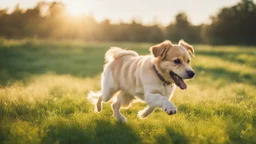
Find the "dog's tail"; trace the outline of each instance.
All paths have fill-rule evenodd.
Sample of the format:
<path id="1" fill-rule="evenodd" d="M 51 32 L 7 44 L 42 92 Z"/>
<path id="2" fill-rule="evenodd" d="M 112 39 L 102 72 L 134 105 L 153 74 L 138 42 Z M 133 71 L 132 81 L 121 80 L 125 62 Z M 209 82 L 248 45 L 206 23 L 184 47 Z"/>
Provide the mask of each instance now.
<path id="1" fill-rule="evenodd" d="M 105 57 L 105 62 L 110 62 L 123 56 L 127 55 L 134 56 L 138 56 L 138 53 L 134 51 L 122 49 L 118 47 L 112 47 L 106 52 Z"/>
<path id="2" fill-rule="evenodd" d="M 102 108 L 102 101 L 101 96 L 102 98 L 102 92 L 101 91 L 97 92 L 95 92 L 89 91 L 87 98 L 93 105 L 94 103 L 95 109 L 96 112 L 100 112 Z"/>

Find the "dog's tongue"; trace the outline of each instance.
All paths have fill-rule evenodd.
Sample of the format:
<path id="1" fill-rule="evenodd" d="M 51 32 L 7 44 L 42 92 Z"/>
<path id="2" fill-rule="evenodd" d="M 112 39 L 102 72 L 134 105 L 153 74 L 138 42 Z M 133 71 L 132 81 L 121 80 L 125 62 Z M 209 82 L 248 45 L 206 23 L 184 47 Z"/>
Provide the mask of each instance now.
<path id="1" fill-rule="evenodd" d="M 185 82 L 184 82 L 182 78 L 178 78 L 179 84 L 179 85 L 182 90 L 187 88 L 187 86 Z"/>
<path id="2" fill-rule="evenodd" d="M 171 77 L 172 77 L 175 82 L 175 84 L 183 90 L 187 88 L 187 85 L 186 84 L 181 77 L 180 77 L 174 73 L 172 72 L 170 72 Z"/>

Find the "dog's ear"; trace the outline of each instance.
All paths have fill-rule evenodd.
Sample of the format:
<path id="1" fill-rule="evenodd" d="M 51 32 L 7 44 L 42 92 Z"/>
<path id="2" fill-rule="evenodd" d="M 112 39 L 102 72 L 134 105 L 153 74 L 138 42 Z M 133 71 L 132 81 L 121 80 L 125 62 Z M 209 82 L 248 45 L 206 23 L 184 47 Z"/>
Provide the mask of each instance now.
<path id="1" fill-rule="evenodd" d="M 187 43 L 182 39 L 179 41 L 179 46 L 181 46 L 187 49 L 189 53 L 192 57 L 195 57 L 194 49 L 193 46 L 192 46 Z"/>
<path id="2" fill-rule="evenodd" d="M 173 46 L 172 45 L 171 41 L 170 41 L 167 40 L 163 42 L 154 46 L 150 47 L 150 49 L 151 53 L 155 56 L 153 57 L 159 57 L 164 58 L 169 49 Z"/>

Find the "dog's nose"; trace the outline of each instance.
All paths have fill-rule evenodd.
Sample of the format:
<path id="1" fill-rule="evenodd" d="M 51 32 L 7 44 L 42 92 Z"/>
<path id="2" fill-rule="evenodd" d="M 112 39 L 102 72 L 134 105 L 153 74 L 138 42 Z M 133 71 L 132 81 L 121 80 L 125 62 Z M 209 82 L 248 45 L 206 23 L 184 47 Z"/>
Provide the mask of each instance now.
<path id="1" fill-rule="evenodd" d="M 188 76 L 189 78 L 193 78 L 195 75 L 196 74 L 192 71 L 187 71 Z"/>

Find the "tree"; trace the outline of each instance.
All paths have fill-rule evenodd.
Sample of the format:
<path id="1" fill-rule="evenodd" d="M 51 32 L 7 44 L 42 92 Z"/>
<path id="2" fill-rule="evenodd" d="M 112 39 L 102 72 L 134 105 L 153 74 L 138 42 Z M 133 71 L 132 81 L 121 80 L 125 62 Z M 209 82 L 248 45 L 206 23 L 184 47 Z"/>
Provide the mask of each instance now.
<path id="1" fill-rule="evenodd" d="M 256 7 L 252 0 L 242 0 L 242 1 L 234 6 L 221 9 L 217 16 L 211 18 L 212 23 L 208 26 L 206 28 L 204 32 L 204 35 L 208 37 L 208 42 L 214 44 L 245 44 L 249 45 L 256 44 Z"/>
<path id="2" fill-rule="evenodd" d="M 190 23 L 186 14 L 182 12 L 182 13 L 177 14 L 175 18 L 175 22 L 168 25 L 166 29 L 167 31 L 167 38 L 177 42 L 178 41 L 181 39 L 185 39 L 185 40 L 190 42 L 197 43 L 201 41 L 200 36 L 201 27 L 199 26 L 194 26 Z"/>

